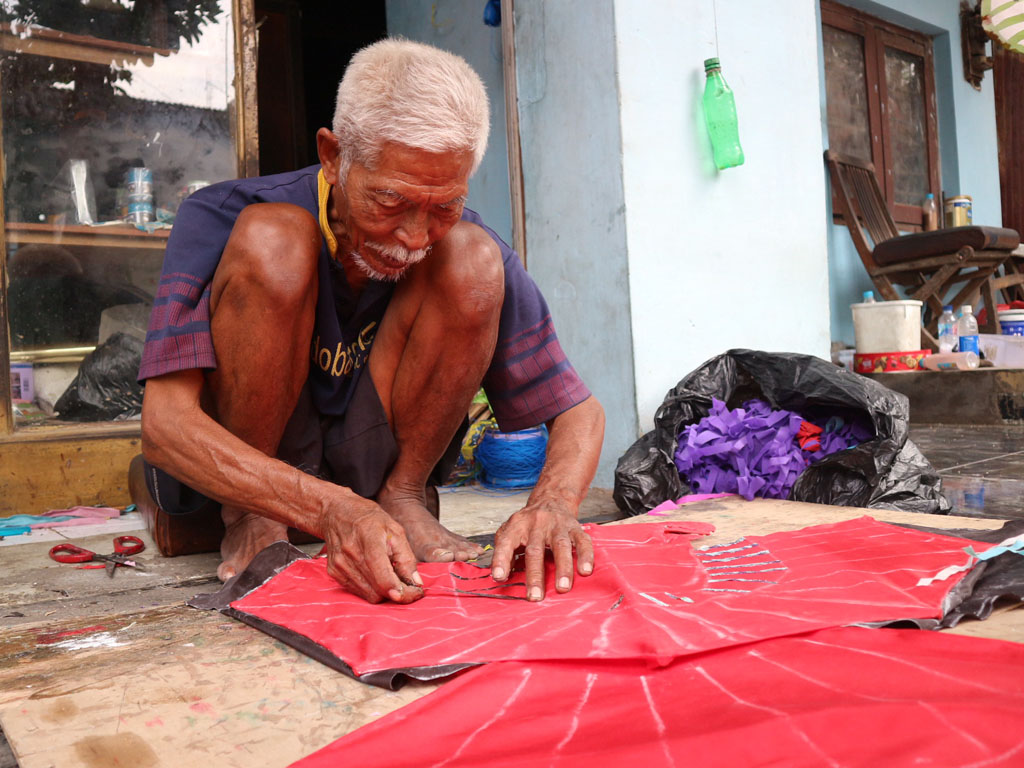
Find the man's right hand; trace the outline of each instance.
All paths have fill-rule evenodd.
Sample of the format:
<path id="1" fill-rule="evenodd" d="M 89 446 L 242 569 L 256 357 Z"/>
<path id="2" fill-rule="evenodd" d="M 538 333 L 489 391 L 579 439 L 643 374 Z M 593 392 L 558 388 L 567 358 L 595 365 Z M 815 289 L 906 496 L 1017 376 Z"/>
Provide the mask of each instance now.
<path id="1" fill-rule="evenodd" d="M 423 597 L 422 581 L 416 569 L 416 560 L 401 525 L 374 502 L 367 500 L 360 500 L 354 504 L 349 500 L 342 511 L 335 506 L 328 508 L 324 515 L 322 529 L 327 549 L 328 574 L 335 579 L 348 591 L 372 603 L 377 603 L 387 599 L 397 603 L 411 603 Z"/>

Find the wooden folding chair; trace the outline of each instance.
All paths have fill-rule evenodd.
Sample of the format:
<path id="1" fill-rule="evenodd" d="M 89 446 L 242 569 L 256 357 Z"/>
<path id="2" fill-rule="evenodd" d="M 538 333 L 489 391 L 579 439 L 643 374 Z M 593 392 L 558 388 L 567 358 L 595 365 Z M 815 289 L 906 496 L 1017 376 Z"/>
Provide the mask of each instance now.
<path id="1" fill-rule="evenodd" d="M 1020 244 L 1020 236 L 1015 230 L 980 226 L 960 227 L 901 235 L 886 204 L 872 165 L 826 150 L 825 156 L 838 205 L 864 266 L 878 293 L 884 300 L 913 299 L 924 301 L 926 322 L 922 329 L 922 346 L 937 350 L 937 322 L 944 304 L 952 304 L 956 308 L 968 303 L 974 306 L 982 296 L 987 310 L 983 331 L 997 334 L 996 291 L 1009 294 L 1010 289 L 1024 285 L 1024 273 L 1009 271 L 1004 276 L 998 273 L 1000 266 L 1009 261 L 1013 252 Z M 904 287 L 905 297 L 896 292 L 896 286 Z M 959 285 L 954 297 L 946 298 Z"/>

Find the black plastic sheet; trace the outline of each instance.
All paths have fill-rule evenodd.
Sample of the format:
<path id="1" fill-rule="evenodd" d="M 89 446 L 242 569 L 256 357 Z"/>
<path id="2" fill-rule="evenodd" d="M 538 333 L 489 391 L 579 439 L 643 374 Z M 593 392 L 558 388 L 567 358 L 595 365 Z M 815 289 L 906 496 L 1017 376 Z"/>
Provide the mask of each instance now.
<path id="1" fill-rule="evenodd" d="M 143 345 L 143 341 L 124 333 L 115 333 L 84 359 L 75 378 L 58 400 L 54 407 L 61 419 L 76 421 L 118 420 L 130 418 L 141 413 L 143 391 L 137 380 Z"/>
<path id="2" fill-rule="evenodd" d="M 949 513 L 950 505 L 942 494 L 940 477 L 909 437 L 909 404 L 907 398 L 864 376 L 857 375 L 821 359 L 807 355 L 735 349 L 713 358 L 685 377 L 668 394 L 655 416 L 655 428 L 633 444 L 619 460 L 615 474 L 614 498 L 619 508 L 633 515 L 643 514 L 661 502 L 692 493 L 672 462 L 681 430 L 708 415 L 714 397 L 733 408 L 752 398 L 765 399 L 773 408 L 790 409 L 810 419 L 813 415 L 840 415 L 846 419 L 861 419 L 873 429 L 875 437 L 855 447 L 833 454 L 807 468 L 797 479 L 790 495 L 790 500 L 845 506 L 891 509 L 922 513 Z"/>

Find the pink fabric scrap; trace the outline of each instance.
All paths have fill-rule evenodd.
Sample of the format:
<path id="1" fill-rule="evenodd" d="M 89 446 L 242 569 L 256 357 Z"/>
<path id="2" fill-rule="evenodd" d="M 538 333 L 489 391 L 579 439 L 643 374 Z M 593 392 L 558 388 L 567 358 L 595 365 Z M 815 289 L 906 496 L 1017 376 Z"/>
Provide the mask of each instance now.
<path id="1" fill-rule="evenodd" d="M 692 494 L 683 496 L 675 500 L 667 500 L 656 506 L 647 512 L 647 514 L 654 515 L 664 515 L 686 504 L 701 501 L 732 496 L 737 494 L 723 493 L 709 493 L 707 494 Z"/>
<path id="2" fill-rule="evenodd" d="M 71 517 L 67 519 L 34 523 L 30 524 L 32 529 L 41 529 L 73 526 L 94 524 L 100 521 L 120 517 L 121 510 L 109 507 L 99 507 L 78 506 L 67 509 L 61 510 L 53 510 L 43 513 L 38 517 Z"/>

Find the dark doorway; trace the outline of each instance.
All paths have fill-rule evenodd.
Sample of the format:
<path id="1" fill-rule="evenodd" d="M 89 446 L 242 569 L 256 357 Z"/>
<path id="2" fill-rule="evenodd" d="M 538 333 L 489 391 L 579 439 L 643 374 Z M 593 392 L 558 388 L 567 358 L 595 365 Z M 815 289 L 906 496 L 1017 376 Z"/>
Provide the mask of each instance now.
<path id="1" fill-rule="evenodd" d="M 255 15 L 258 32 L 258 68 L 257 72 L 259 151 L 259 168 L 262 175 L 294 170 L 317 162 L 314 137 L 319 127 L 330 127 L 333 115 L 336 87 L 353 52 L 387 35 L 384 0 L 366 0 L 356 3 L 324 2 L 320 0 L 255 0 Z"/>

